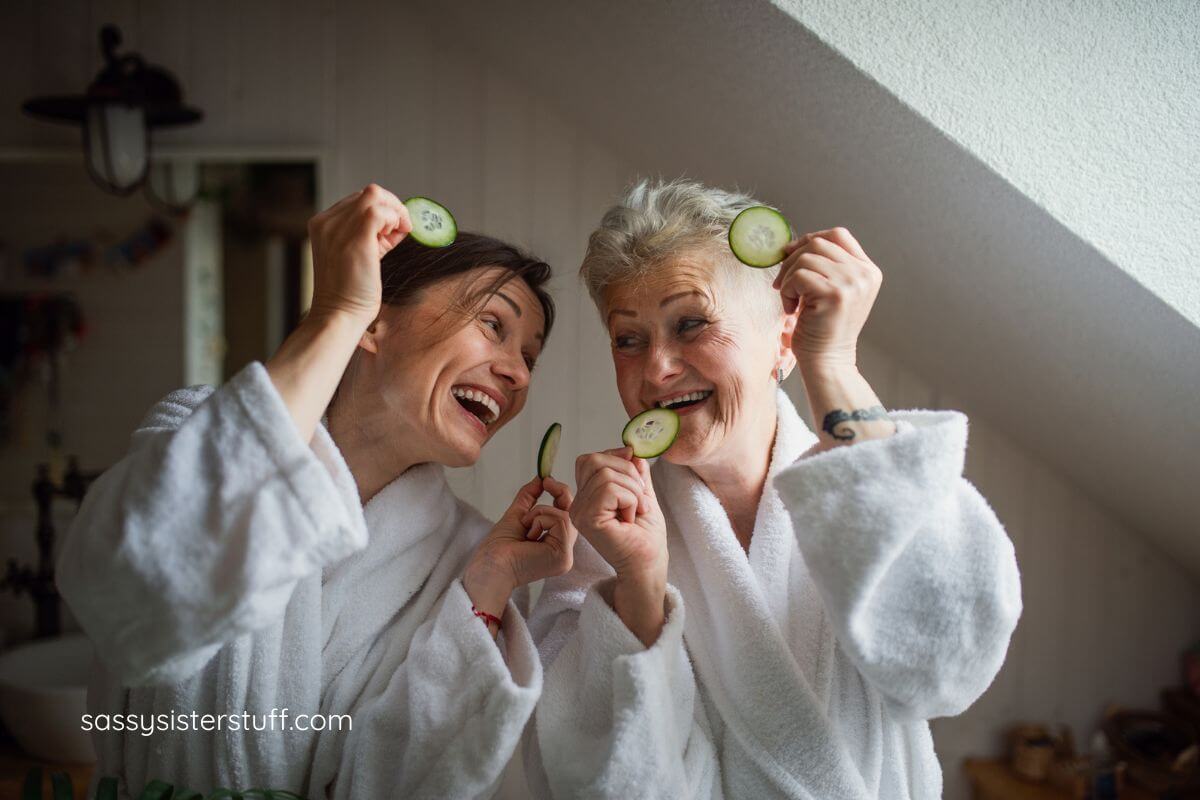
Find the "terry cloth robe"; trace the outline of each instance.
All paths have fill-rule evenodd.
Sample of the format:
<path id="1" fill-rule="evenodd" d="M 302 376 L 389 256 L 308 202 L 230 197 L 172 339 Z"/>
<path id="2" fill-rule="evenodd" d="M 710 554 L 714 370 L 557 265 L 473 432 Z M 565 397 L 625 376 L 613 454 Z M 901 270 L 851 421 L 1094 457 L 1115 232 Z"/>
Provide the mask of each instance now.
<path id="1" fill-rule="evenodd" d="M 810 455 L 816 441 L 784 393 L 779 391 L 777 435 L 748 553 L 743 550 L 718 499 L 690 469 L 659 460 L 652 469 L 654 487 L 667 521 L 669 564 L 665 627 L 657 641 L 646 649 L 611 609 L 612 571 L 581 536 L 573 574 L 548 581 L 529 622 L 546 669 L 544 690 L 524 745 L 527 777 L 536 796 L 612 798 L 804 798 L 808 800 L 928 799 L 941 797 L 942 782 L 927 719 L 962 713 L 997 675 L 1021 609 L 1019 578 L 1011 543 L 985 499 L 962 477 L 967 431 L 966 417 L 950 411 L 896 412 L 897 434 Z"/>
<path id="2" fill-rule="evenodd" d="M 542 672 L 532 640 L 514 603 L 504 611 L 500 648 L 476 616 L 459 577 L 475 546 L 491 528 L 487 520 L 451 493 L 440 465 L 419 465 L 392 482 L 363 507 L 347 466 L 323 425 L 306 445 L 262 365 L 254 362 L 218 390 L 200 386 L 175 392 L 157 405 L 133 436 L 131 451 L 91 486 L 56 565 L 60 590 L 100 655 L 89 691 L 88 713 L 110 715 L 234 715 L 220 730 L 176 730 L 92 734 L 99 757 L 95 776 L 116 775 L 135 798 L 151 778 L 207 792 L 215 787 L 287 789 L 312 798 L 473 798 L 493 795 L 541 691 Z M 300 715 L 351 715 L 326 731 L 312 730 L 329 719 L 299 721 Z M 279 715 L 267 731 L 271 710 L 288 710 L 288 731 Z"/>

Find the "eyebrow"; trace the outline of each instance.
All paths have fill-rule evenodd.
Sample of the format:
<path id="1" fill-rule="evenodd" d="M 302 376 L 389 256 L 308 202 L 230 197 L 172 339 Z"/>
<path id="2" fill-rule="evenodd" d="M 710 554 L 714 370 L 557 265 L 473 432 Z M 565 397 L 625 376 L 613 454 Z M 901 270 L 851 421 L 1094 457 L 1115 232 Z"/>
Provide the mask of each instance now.
<path id="1" fill-rule="evenodd" d="M 660 302 L 659 307 L 661 308 L 674 301 L 681 298 L 693 295 L 703 297 L 705 296 L 700 290 L 688 290 L 668 296 Z M 637 316 L 635 312 L 629 310 L 619 309 L 614 309 L 609 312 L 609 318 L 615 314 L 633 317 Z"/>
<path id="2" fill-rule="evenodd" d="M 522 317 L 522 311 L 515 301 L 514 301 L 502 292 L 498 290 L 494 294 L 504 300 L 513 310 L 518 317 Z M 543 343 L 545 339 L 545 333 L 535 333 L 535 339 Z"/>
<path id="3" fill-rule="evenodd" d="M 669 303 L 686 296 L 695 295 L 703 297 L 703 293 L 698 290 L 689 290 L 681 292 L 669 296 L 660 302 L 660 308 L 664 307 Z"/>
<path id="4" fill-rule="evenodd" d="M 522 317 L 522 311 L 515 301 L 514 301 L 498 289 L 495 294 L 509 304 L 518 317 Z"/>

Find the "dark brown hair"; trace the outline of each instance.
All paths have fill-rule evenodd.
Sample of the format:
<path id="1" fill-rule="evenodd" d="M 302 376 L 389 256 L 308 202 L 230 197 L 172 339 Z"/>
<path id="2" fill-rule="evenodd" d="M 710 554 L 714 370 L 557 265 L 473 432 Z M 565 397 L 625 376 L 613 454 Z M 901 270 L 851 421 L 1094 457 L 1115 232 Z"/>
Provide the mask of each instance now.
<path id="1" fill-rule="evenodd" d="M 430 248 L 417 243 L 411 236 L 404 239 L 381 259 L 383 303 L 392 306 L 403 306 L 415 301 L 423 289 L 439 281 L 480 268 L 496 267 L 503 271 L 500 276 L 478 287 L 473 283 L 459 300 L 458 307 L 446 310 L 473 316 L 494 293 L 514 278 L 522 278 L 540 302 L 544 318 L 543 336 L 548 339 L 555 317 L 553 300 L 545 288 L 553 273 L 548 264 L 512 245 L 485 235 L 460 231 L 454 243 L 441 248 Z"/>

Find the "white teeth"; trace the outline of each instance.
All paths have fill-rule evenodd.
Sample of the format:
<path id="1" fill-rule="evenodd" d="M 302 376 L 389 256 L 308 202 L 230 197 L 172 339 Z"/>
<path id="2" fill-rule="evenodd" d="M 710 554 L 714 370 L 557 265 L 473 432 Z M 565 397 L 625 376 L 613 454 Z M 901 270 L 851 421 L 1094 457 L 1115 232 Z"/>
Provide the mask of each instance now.
<path id="1" fill-rule="evenodd" d="M 483 392 L 463 387 L 452 387 L 452 395 L 477 402 L 483 404 L 488 410 L 491 417 L 484 422 L 489 425 L 499 417 L 500 410 L 499 406 L 491 396 Z"/>
<path id="2" fill-rule="evenodd" d="M 712 394 L 712 390 L 699 391 L 687 393 L 681 395 L 658 401 L 656 406 L 661 408 L 675 405 L 686 402 L 702 400 L 706 398 Z"/>

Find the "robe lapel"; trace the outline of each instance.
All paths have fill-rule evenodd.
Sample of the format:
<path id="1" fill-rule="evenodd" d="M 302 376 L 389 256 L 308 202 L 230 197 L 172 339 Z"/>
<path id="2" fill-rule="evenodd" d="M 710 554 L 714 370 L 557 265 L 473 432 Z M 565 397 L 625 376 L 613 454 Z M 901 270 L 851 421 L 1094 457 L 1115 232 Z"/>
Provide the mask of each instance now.
<path id="1" fill-rule="evenodd" d="M 781 391 L 777 432 L 767 484 L 757 514 L 749 555 L 743 553 L 721 504 L 691 469 L 661 461 L 655 465 L 655 481 L 668 523 L 671 580 L 682 593 L 686 608 L 685 641 L 698 673 L 729 730 L 760 768 L 789 797 L 821 797 L 821 785 L 858 786 L 857 796 L 868 796 L 860 774 L 825 714 L 824 687 L 810 680 L 820 675 L 821 603 L 811 587 L 797 598 L 797 581 L 809 585 L 790 519 L 769 479 L 817 441 Z M 797 659 L 791 644 L 798 633 L 808 640 L 796 643 L 804 658 Z"/>

